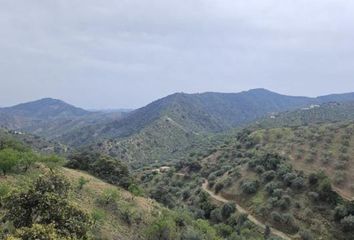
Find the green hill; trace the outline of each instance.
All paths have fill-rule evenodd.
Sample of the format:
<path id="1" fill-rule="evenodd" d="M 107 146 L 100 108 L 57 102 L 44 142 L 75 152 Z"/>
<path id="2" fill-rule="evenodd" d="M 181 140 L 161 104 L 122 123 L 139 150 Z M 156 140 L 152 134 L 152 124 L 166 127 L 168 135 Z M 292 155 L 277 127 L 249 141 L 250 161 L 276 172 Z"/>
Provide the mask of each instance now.
<path id="1" fill-rule="evenodd" d="M 270 226 L 285 235 L 290 239 L 351 239 L 354 235 L 351 225 L 353 213 L 352 197 L 347 195 L 352 181 L 352 163 L 350 158 L 334 160 L 342 155 L 343 147 L 347 145 L 347 138 L 354 124 L 334 125 L 328 124 L 308 127 L 265 129 L 245 129 L 234 135 L 233 140 L 218 146 L 211 155 L 197 154 L 174 164 L 164 174 L 157 174 L 150 170 L 146 170 L 140 177 L 142 186 L 149 191 L 150 196 L 169 206 L 173 206 L 177 203 L 188 208 L 192 212 L 197 215 L 201 215 L 217 223 L 230 224 L 222 218 L 222 208 L 214 207 L 203 199 L 204 194 L 201 188 L 204 179 L 208 180 L 207 190 L 216 193 L 213 200 L 235 202 L 257 222 Z M 330 153 L 329 163 L 321 160 Z M 351 151 L 348 147 L 344 152 L 351 156 Z M 326 143 L 327 139 L 332 139 L 332 143 Z M 293 152 L 300 158 L 293 158 Z M 349 139 L 349 147 L 354 142 Z"/>
<path id="2" fill-rule="evenodd" d="M 224 239 L 226 229 L 222 226 L 215 225 L 203 219 L 196 218 L 184 209 L 168 209 L 151 199 L 144 197 L 144 192 L 137 185 L 129 185 L 129 191 L 103 181 L 84 172 L 61 167 L 63 162 L 56 156 L 49 157 L 33 154 L 30 149 L 24 148 L 20 144 L 5 140 L 0 146 L 0 168 L 4 176 L 0 177 L 0 215 L 1 219 L 0 228 L 0 238 L 8 240 L 21 239 L 46 239 L 51 240 L 72 239 L 139 239 L 154 240 L 158 239 L 173 240 L 199 239 L 218 240 Z M 234 239 L 243 238 L 258 240 L 263 239 L 262 233 L 249 222 L 242 227 L 242 232 L 234 235 Z M 29 155 L 33 161 L 30 165 L 26 165 Z M 238 213 L 233 216 L 243 218 Z M 93 163 L 92 167 L 100 167 Z M 115 176 L 118 180 L 121 176 Z"/>
<path id="3" fill-rule="evenodd" d="M 294 126 L 308 125 L 312 124 L 333 122 L 337 122 L 350 120 L 354 120 L 354 102 L 334 102 L 326 103 L 319 105 L 313 105 L 309 107 L 293 111 L 289 111 L 280 113 L 274 113 L 258 121 L 257 124 L 260 127 L 265 127 Z"/>

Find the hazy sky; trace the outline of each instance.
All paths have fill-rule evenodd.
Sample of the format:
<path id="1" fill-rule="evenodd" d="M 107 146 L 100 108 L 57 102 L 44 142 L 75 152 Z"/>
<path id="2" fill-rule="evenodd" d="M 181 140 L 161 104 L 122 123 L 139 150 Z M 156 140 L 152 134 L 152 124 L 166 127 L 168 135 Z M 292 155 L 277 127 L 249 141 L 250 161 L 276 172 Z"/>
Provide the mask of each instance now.
<path id="1" fill-rule="evenodd" d="M 253 88 L 262 87 L 285 94 L 314 96 L 334 92 L 345 92 L 354 91 L 354 1 L 346 0 L 161 0 L 0 0 L 0 107 L 43 97 L 59 98 L 81 107 L 94 108 L 139 107 L 157 98 L 176 92 L 202 92 L 207 91 L 236 92 Z"/>

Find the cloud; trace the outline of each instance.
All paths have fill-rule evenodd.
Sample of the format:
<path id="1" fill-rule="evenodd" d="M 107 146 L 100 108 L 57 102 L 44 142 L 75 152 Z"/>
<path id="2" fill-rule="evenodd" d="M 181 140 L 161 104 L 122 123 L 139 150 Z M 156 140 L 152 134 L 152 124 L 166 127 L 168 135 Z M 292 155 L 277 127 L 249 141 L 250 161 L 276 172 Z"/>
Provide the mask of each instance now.
<path id="1" fill-rule="evenodd" d="M 0 79 L 1 86 L 0 105 L 7 105 L 47 96 L 60 98 L 84 107 L 139 107 L 159 97 L 178 91 L 194 92 L 211 91 L 233 92 L 256 87 L 264 87 L 285 93 L 299 95 L 318 95 L 332 92 L 353 91 L 354 39 L 354 2 L 343 0 L 284 0 L 280 1 L 270 0 L 168 0 L 108 0 L 104 1 L 86 0 L 63 0 L 59 1 L 25 0 L 8 1 L 0 0 Z"/>

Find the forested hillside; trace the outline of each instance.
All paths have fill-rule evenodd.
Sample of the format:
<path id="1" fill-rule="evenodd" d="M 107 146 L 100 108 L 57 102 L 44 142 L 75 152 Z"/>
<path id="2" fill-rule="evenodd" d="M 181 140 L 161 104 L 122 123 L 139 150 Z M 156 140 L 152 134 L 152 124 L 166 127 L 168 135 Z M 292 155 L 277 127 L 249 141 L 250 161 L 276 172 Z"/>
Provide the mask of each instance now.
<path id="1" fill-rule="evenodd" d="M 279 233 L 285 239 L 351 239 L 354 235 L 352 229 L 353 215 L 351 199 L 337 191 L 338 186 L 333 177 L 333 173 L 327 171 L 326 167 L 319 159 L 313 158 L 307 165 L 305 160 L 294 161 L 291 156 L 283 152 L 281 147 L 283 143 L 291 146 L 291 141 L 286 141 L 288 137 L 297 142 L 287 130 L 276 136 L 271 130 L 250 130 L 246 129 L 235 135 L 233 140 L 221 145 L 210 154 L 197 154 L 177 163 L 161 174 L 157 174 L 153 171 L 146 170 L 140 177 L 142 184 L 150 191 L 150 196 L 162 203 L 173 208 L 176 202 L 186 207 L 197 216 L 202 216 L 217 224 L 223 225 L 225 229 L 232 225 L 224 216 L 224 208 L 213 205 L 213 201 L 236 203 L 236 207 L 249 214 L 249 220 L 257 224 L 261 228 L 267 225 L 271 227 L 273 233 Z M 269 141 L 255 141 L 256 136 L 265 131 L 269 131 Z M 312 155 L 305 150 L 300 156 L 310 159 Z M 343 144 L 334 140 L 333 149 L 339 147 Z M 225 232 L 226 239 L 231 235 L 233 231 Z M 212 201 L 204 199 L 207 192 Z M 303 138 L 305 144 L 311 141 L 307 138 Z M 337 137 L 343 136 L 341 130 Z M 207 178 L 207 185 L 203 184 Z M 298 164 L 299 161 L 306 164 Z M 348 176 L 352 170 L 348 170 Z M 276 142 L 280 145 L 271 144 Z"/>
<path id="2" fill-rule="evenodd" d="M 292 126 L 298 126 L 314 124 L 320 123 L 337 122 L 345 121 L 350 120 L 354 120 L 354 101 L 348 102 L 334 102 L 326 103 L 319 105 L 312 105 L 308 107 L 297 110 L 271 114 L 268 116 L 259 120 L 256 124 L 261 127 L 267 128 L 269 127 Z"/>
<path id="3" fill-rule="evenodd" d="M 177 93 L 158 100 L 144 107 L 134 111 L 126 117 L 109 123 L 93 125 L 76 130 L 63 135 L 59 139 L 63 141 L 68 142 L 75 146 L 80 146 L 100 139 L 129 137 L 128 136 L 138 133 L 146 127 L 153 125 L 156 121 L 160 121 L 165 118 L 169 118 L 188 132 L 206 133 L 221 132 L 228 129 L 241 126 L 249 123 L 270 113 L 281 112 L 301 108 L 308 107 L 312 104 L 318 104 L 329 101 L 333 98 L 340 102 L 350 99 L 351 95 L 330 96 L 315 98 L 295 97 L 278 94 L 264 89 L 257 89 L 239 93 L 213 93 L 191 94 Z"/>
<path id="4" fill-rule="evenodd" d="M 50 240 L 69 239 L 174 239 L 206 239 L 215 240 L 222 239 L 221 233 L 206 221 L 201 219 L 197 220 L 189 213 L 183 210 L 169 210 L 152 200 L 144 197 L 144 192 L 134 182 L 132 177 L 128 186 L 121 183 L 121 178 L 129 175 L 129 171 L 116 171 L 107 164 L 111 160 L 107 157 L 81 153 L 74 155 L 68 160 L 55 156 L 40 155 L 23 146 L 20 142 L 16 142 L 8 139 L 2 139 L 0 146 L 0 168 L 2 175 L 0 179 L 0 215 L 1 219 L 0 228 L 0 238 L 8 240 L 27 239 L 46 239 Z M 63 168 L 63 164 L 74 166 L 78 164 L 88 165 L 88 171 L 92 171 L 113 184 L 107 183 L 84 172 Z M 262 239 L 260 233 L 253 233 L 254 239 Z M 107 168 L 113 175 L 100 175 L 100 173 L 108 174 Z M 80 161 L 90 158 L 93 162 Z M 125 167 L 116 165 L 116 169 L 122 169 Z M 118 178 L 119 182 L 113 181 Z"/>

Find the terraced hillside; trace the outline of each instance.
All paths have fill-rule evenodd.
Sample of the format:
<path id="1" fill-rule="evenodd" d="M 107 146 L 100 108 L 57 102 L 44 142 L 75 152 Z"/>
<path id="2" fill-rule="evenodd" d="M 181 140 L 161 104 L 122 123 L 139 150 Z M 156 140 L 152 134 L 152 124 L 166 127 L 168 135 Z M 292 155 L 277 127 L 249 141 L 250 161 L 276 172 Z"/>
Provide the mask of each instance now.
<path id="1" fill-rule="evenodd" d="M 205 154 L 197 154 L 170 166 L 169 170 L 161 175 L 147 172 L 141 176 L 142 183 L 149 191 L 151 196 L 168 206 L 172 203 L 178 203 L 188 207 L 194 214 L 206 217 L 217 223 L 227 224 L 220 215 L 223 210 L 211 206 L 204 200 L 201 186 L 209 191 L 213 191 L 216 200 L 222 199 L 223 202 L 234 202 L 252 216 L 262 226 L 268 225 L 291 239 L 352 239 L 354 235 L 351 225 L 353 216 L 351 184 L 352 180 L 352 160 L 343 157 L 343 152 L 353 157 L 352 148 L 352 122 L 288 128 L 264 129 L 247 128 L 239 132 L 230 140 L 216 147 L 211 155 Z M 204 179 L 208 180 L 208 186 L 203 185 Z M 329 156 L 329 163 L 322 160 Z"/>
<path id="2" fill-rule="evenodd" d="M 354 196 L 354 147 L 354 122 L 346 123 L 334 123 L 295 127 L 291 128 L 286 127 L 278 128 L 257 130 L 250 135 L 250 140 L 258 145 L 257 147 L 278 153 L 290 159 L 294 168 L 308 173 L 320 170 L 323 170 L 331 179 L 333 184 L 343 196 L 352 199 Z"/>
<path id="3" fill-rule="evenodd" d="M 105 153 L 111 156 L 117 157 L 125 162 L 134 169 L 138 169 L 144 166 L 148 166 L 152 164 L 156 164 L 158 165 L 176 161 L 196 152 L 206 151 L 207 149 L 211 149 L 216 145 L 220 144 L 227 136 L 220 135 L 202 134 L 189 131 L 169 117 L 165 117 L 146 127 L 142 131 L 127 138 L 119 139 L 111 139 L 92 144 L 87 147 L 90 151 L 101 152 Z"/>
<path id="4" fill-rule="evenodd" d="M 318 105 L 311 105 L 308 107 L 292 111 L 271 114 L 267 117 L 261 119 L 256 123 L 258 127 L 267 128 L 286 126 L 290 127 L 321 123 L 340 122 L 345 121 L 354 120 L 354 104 L 353 100 L 348 102 L 334 102 L 326 103 Z"/>

